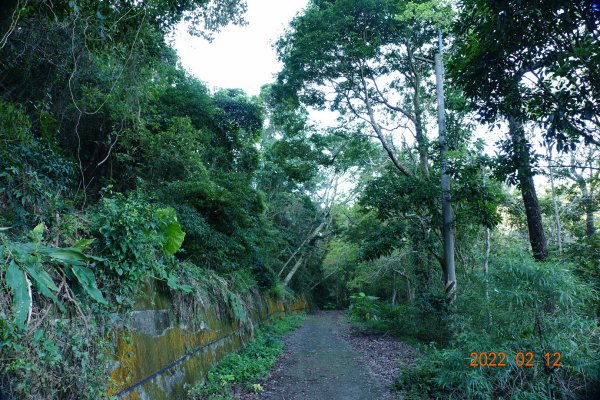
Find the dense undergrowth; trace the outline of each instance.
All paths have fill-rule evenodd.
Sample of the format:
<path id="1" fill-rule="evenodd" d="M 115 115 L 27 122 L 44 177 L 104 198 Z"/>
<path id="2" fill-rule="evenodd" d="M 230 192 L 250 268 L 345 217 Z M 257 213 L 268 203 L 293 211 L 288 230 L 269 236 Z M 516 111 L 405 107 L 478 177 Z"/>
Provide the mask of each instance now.
<path id="1" fill-rule="evenodd" d="M 272 112 L 266 88 L 264 95 L 251 97 L 238 89 L 211 90 L 185 72 L 165 38 L 184 17 L 196 21 L 196 34 L 207 36 L 228 23 L 241 23 L 245 8 L 241 2 L 170 1 L 146 2 L 100 2 L 84 0 L 69 2 L 11 2 L 0 8 L 0 174 L 0 396 L 11 399 L 106 399 L 114 364 L 115 334 L 128 328 L 128 315 L 148 284 L 156 284 L 175 298 L 178 321 L 197 317 L 197 310 L 211 306 L 251 331 L 250 298 L 260 293 L 282 300 L 291 299 L 302 285 L 298 276 L 283 283 L 280 270 L 298 245 L 309 251 L 304 260 L 316 266 L 323 252 L 304 240 L 322 212 L 312 193 L 321 180 L 312 147 L 305 149 L 308 162 L 300 167 L 288 164 L 287 157 L 296 145 L 283 145 L 275 137 L 279 129 L 273 118 L 268 130 L 264 128 L 266 116 Z M 12 7 L 19 12 L 3 14 Z"/>
<path id="2" fill-rule="evenodd" d="M 362 294 L 353 296 L 349 314 L 350 318 L 375 330 L 391 331 L 420 348 L 422 354 L 417 367 L 403 366 L 395 386 L 406 398 L 499 399 L 568 399 L 593 398 L 600 373 L 600 342 L 594 310 L 598 294 L 576 276 L 573 265 L 558 261 L 536 262 L 513 251 L 498 250 L 491 256 L 488 277 L 480 271 L 470 273 L 452 304 L 442 303 L 441 309 L 425 308 L 421 305 L 393 305 L 383 302 L 376 297 Z M 522 357 L 527 351 L 533 354 L 525 356 L 525 365 Z M 505 366 L 487 366 L 486 362 Z"/>
<path id="3" fill-rule="evenodd" d="M 256 393 L 260 393 L 263 389 L 260 382 L 265 380 L 283 348 L 282 336 L 299 327 L 305 318 L 304 314 L 288 315 L 255 330 L 255 337 L 238 353 L 232 353 L 228 355 L 209 371 L 206 381 L 193 388 L 190 392 L 190 399 L 227 400 L 235 398 L 235 388 Z"/>
<path id="4" fill-rule="evenodd" d="M 462 0 L 455 8 L 439 0 L 314 0 L 294 20 L 276 46 L 283 68 L 275 83 L 264 86 L 259 96 L 249 96 L 240 89 L 212 90 L 184 70 L 169 42 L 180 22 L 187 22 L 192 33 L 207 38 L 229 23 L 242 24 L 246 3 L 240 0 L 68 1 L 4 1 L 0 9 L 0 393 L 9 399 L 105 399 L 113 366 L 113 333 L 127 328 L 127 315 L 150 280 L 176 298 L 178 319 L 196 318 L 196 309 L 211 304 L 251 330 L 247 298 L 260 292 L 284 300 L 300 292 L 316 305 L 334 309 L 351 306 L 351 318 L 416 341 L 424 355 L 418 368 L 405 368 L 396 386 L 413 398 L 575 399 L 590 395 L 598 383 L 600 286 L 598 103 L 600 86 L 594 76 L 599 60 L 597 7 L 594 2 Z M 250 352 L 231 357 L 209 377 L 206 395 L 233 381 L 251 383 L 265 372 L 281 344 L 266 332 L 248 349 L 264 352 L 264 359 L 250 360 Z M 450 191 L 458 292 L 454 299 L 443 292 L 449 266 L 444 248 L 440 177 L 443 171 L 452 181 Z M 446 137 L 439 146 L 433 66 L 428 63 L 438 45 L 438 29 L 443 31 L 448 71 L 445 94 Z M 505 352 L 507 367 L 470 367 L 471 353 Z M 337 127 L 318 127 L 309 120 L 311 107 L 336 111 L 340 121 Z M 532 367 L 516 367 L 516 353 L 531 351 L 536 359 Z M 544 366 L 542 357 L 561 352 L 561 367 Z M 478 137 L 476 121 L 490 127 L 485 138 Z M 533 177 L 543 173 L 549 182 L 544 191 Z"/>

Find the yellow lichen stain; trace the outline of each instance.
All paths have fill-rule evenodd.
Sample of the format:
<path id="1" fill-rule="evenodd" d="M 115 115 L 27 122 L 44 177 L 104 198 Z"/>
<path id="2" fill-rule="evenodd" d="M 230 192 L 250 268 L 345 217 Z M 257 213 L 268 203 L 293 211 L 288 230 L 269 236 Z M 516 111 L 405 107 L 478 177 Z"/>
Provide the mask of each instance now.
<path id="1" fill-rule="evenodd" d="M 116 359 L 118 366 L 112 372 L 110 376 L 109 395 L 113 395 L 123 389 L 134 383 L 132 374 L 132 370 L 137 362 L 136 358 L 137 354 L 135 350 L 133 342 L 127 333 L 126 332 L 117 334 L 115 350 Z"/>
<path id="2" fill-rule="evenodd" d="M 141 385 L 146 398 L 161 400 L 185 395 L 184 384 L 192 385 L 202 380 L 211 367 L 226 355 L 241 348 L 252 335 L 252 330 L 242 326 L 220 305 L 204 307 L 192 321 L 180 321 L 180 325 L 167 327 L 161 335 L 155 336 L 133 331 L 120 333 L 116 342 L 115 354 L 118 366 L 111 374 L 110 395 L 115 394 L 170 364 L 180 359 L 180 363 L 157 378 Z M 278 319 L 287 314 L 305 311 L 307 307 L 305 298 L 299 298 L 287 304 L 279 300 L 253 295 L 246 299 L 255 328 L 259 322 L 268 319 Z M 156 309 L 169 310 L 173 313 L 174 308 L 167 297 L 155 286 L 149 285 L 144 293 L 151 301 L 146 300 L 145 306 L 153 305 Z M 132 400 L 140 399 L 139 392 L 133 391 L 121 399 Z M 201 350 L 201 346 L 216 341 Z"/>

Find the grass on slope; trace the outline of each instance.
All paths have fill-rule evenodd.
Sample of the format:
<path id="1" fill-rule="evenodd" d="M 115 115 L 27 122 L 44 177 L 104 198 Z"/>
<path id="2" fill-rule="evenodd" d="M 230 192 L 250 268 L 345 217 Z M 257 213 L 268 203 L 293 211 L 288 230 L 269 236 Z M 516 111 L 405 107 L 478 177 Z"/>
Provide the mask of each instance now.
<path id="1" fill-rule="evenodd" d="M 287 333 L 300 327 L 306 315 L 301 313 L 284 317 L 256 330 L 255 338 L 238 353 L 232 353 L 223 358 L 220 362 L 209 371 L 206 381 L 193 388 L 190 393 L 191 399 L 226 400 L 234 399 L 234 387 L 238 385 L 245 389 L 260 393 L 263 389 L 259 382 L 267 378 L 271 370 L 283 348 L 282 337 Z"/>

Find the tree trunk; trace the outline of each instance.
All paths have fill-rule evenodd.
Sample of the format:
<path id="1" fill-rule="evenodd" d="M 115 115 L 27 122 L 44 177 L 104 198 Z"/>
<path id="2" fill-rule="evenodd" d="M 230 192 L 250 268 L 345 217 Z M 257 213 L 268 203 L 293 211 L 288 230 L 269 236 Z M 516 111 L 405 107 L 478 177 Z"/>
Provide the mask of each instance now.
<path id="1" fill-rule="evenodd" d="M 588 200 L 588 204 L 586 204 L 586 234 L 589 238 L 590 237 L 594 235 L 596 231 L 594 215 L 593 206 L 593 200 Z"/>
<path id="2" fill-rule="evenodd" d="M 325 220 L 313 231 L 311 233 L 294 253 L 288 260 L 279 272 L 280 277 L 285 268 L 296 254 L 306 245 L 310 244 L 317 237 L 321 231 L 328 223 L 328 219 L 327 219 L 330 215 L 330 210 L 328 210 L 325 216 Z M 284 285 L 287 286 L 290 281 L 301 265 L 304 259 L 304 255 L 301 255 L 284 280 Z"/>
<path id="3" fill-rule="evenodd" d="M 298 270 L 299 268 L 302 264 L 304 260 L 304 258 L 302 255 L 297 261 L 286 277 L 284 281 L 284 285 L 287 287 L 292 278 Z"/>
<path id="4" fill-rule="evenodd" d="M 428 142 L 423 127 L 423 112 L 421 98 L 421 76 L 419 71 L 416 67 L 414 61 L 414 55 L 413 51 L 409 46 L 408 51 L 409 63 L 411 72 L 412 86 L 414 91 L 413 98 L 412 97 L 414 112 L 415 138 L 417 143 L 417 147 L 419 155 L 419 168 L 423 176 L 429 176 L 428 161 Z"/>
<path id="5" fill-rule="evenodd" d="M 487 311 L 487 318 L 488 326 L 491 326 L 492 321 L 491 320 L 491 314 L 489 300 L 489 260 L 491 248 L 491 232 L 490 228 L 486 228 L 486 245 L 484 265 L 484 273 L 485 295 Z"/>
<path id="6" fill-rule="evenodd" d="M 439 43 L 440 49 L 439 54 L 435 54 L 436 90 L 438 101 L 438 114 L 439 138 L 441 157 L 441 178 L 442 200 L 443 228 L 444 263 L 445 291 L 448 296 L 452 296 L 456 289 L 456 281 L 454 251 L 454 226 L 450 195 L 450 177 L 447 171 L 447 152 L 445 108 L 444 89 L 444 84 L 443 79 L 444 69 L 441 57 L 442 50 L 441 33 L 439 35 Z"/>
<path id="7" fill-rule="evenodd" d="M 393 289 L 392 294 L 392 298 L 391 302 L 393 306 L 394 305 L 396 304 L 396 298 L 397 294 L 396 289 L 396 273 L 397 272 L 393 271 L 393 276 L 392 289 Z"/>
<path id="8" fill-rule="evenodd" d="M 584 172 L 580 173 L 577 172 L 575 167 L 576 163 L 576 159 L 574 154 L 572 154 L 571 159 L 572 168 L 571 169 L 571 177 L 576 183 L 581 191 L 585 215 L 586 215 L 586 236 L 591 237 L 596 233 L 594 212 L 596 211 L 596 205 L 594 201 L 594 181 L 598 179 L 598 176 L 594 177 L 593 170 L 591 168 L 590 172 L 589 180 L 584 177 Z M 591 151 L 589 155 L 589 161 L 593 160 L 593 151 Z M 592 164 L 588 166 L 592 168 Z"/>
<path id="9" fill-rule="evenodd" d="M 371 105 L 371 101 L 369 97 L 369 90 L 366 81 L 364 77 L 362 77 L 362 84 L 365 96 L 363 100 L 367 110 L 369 118 L 369 121 L 382 145 L 395 167 L 404 175 L 410 177 L 413 175 L 401 164 L 392 148 L 386 139 L 375 117 L 375 114 L 373 110 Z M 350 101 L 346 103 L 352 108 Z"/>
<path id="10" fill-rule="evenodd" d="M 586 216 L 586 236 L 589 237 L 593 236 L 596 232 L 594 215 L 595 207 L 593 196 L 591 189 L 588 189 L 588 185 L 586 184 L 585 180 L 580 180 L 579 183 L 580 189 L 582 192 L 583 200 Z"/>
<path id="11" fill-rule="evenodd" d="M 561 228 L 559 216 L 558 201 L 557 203 L 554 181 L 554 173 L 552 165 L 552 149 L 551 145 L 548 145 L 547 148 L 549 159 L 549 175 L 551 187 L 551 192 L 554 211 L 554 218 L 557 242 L 559 250 L 559 253 L 562 253 L 562 245 Z"/>
<path id="12" fill-rule="evenodd" d="M 529 237 L 530 242 L 534 258 L 539 261 L 546 259 L 548 255 L 547 241 L 544 229 L 541 211 L 534 184 L 529 154 L 529 147 L 522 124 L 516 120 L 514 116 L 510 115 L 508 117 L 510 134 L 517 171 L 517 175 L 526 213 Z"/>
<path id="13" fill-rule="evenodd" d="M 422 117 L 422 110 L 420 94 L 420 77 L 415 74 L 414 79 L 415 79 L 413 103 L 415 110 L 415 133 L 419 155 L 420 170 L 423 176 L 429 176 L 428 163 L 428 147 L 427 138 L 424 133 Z"/>
<path id="14" fill-rule="evenodd" d="M 326 224 L 327 220 L 325 219 L 315 230 L 311 232 L 311 233 L 300 245 L 292 254 L 280 270 L 277 276 L 281 276 L 283 272 L 287 266 L 293 259 L 299 251 L 303 248 L 305 244 L 309 243 L 319 234 L 321 230 Z M 329 211 L 325 216 L 326 219 L 329 215 Z"/>

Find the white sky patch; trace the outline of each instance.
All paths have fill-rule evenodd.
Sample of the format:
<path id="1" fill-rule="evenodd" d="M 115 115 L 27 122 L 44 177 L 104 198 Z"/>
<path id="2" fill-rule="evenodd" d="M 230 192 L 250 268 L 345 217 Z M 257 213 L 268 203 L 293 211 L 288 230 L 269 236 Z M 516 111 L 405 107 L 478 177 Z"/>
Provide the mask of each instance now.
<path id="1" fill-rule="evenodd" d="M 273 45 L 282 34 L 292 18 L 307 5 L 308 0 L 247 0 L 248 10 L 245 17 L 248 22 L 246 26 L 229 26 L 223 29 L 221 33 L 215 35 L 215 40 L 211 43 L 202 38 L 188 35 L 185 24 L 180 24 L 176 31 L 174 45 L 185 69 L 208 85 L 209 89 L 226 88 L 240 88 L 250 95 L 258 95 L 262 85 L 273 81 L 276 73 L 283 67 L 278 61 Z"/>
<path id="2" fill-rule="evenodd" d="M 184 68 L 190 73 L 205 83 L 213 91 L 220 88 L 240 88 L 250 95 L 259 95 L 261 85 L 273 82 L 282 65 L 278 60 L 273 45 L 284 32 L 292 18 L 307 6 L 309 0 L 247 0 L 248 10 L 245 17 L 249 24 L 242 26 L 226 26 L 211 43 L 202 38 L 189 35 L 185 23 L 180 23 L 173 38 L 173 46 L 177 52 Z M 323 127 L 337 125 L 337 113 L 311 110 L 310 115 L 312 122 Z M 492 155 L 495 149 L 494 143 L 500 136 L 498 131 L 489 132 L 486 127 L 479 126 L 476 130 L 475 137 L 483 138 L 486 143 L 485 153 Z M 437 126 L 432 126 L 428 135 L 430 140 L 437 140 Z M 546 181 L 544 177 L 536 176 L 536 183 L 544 185 Z M 541 152 L 538 143 L 538 134 L 533 141 L 537 151 Z M 409 144 L 413 138 L 407 137 Z"/>

